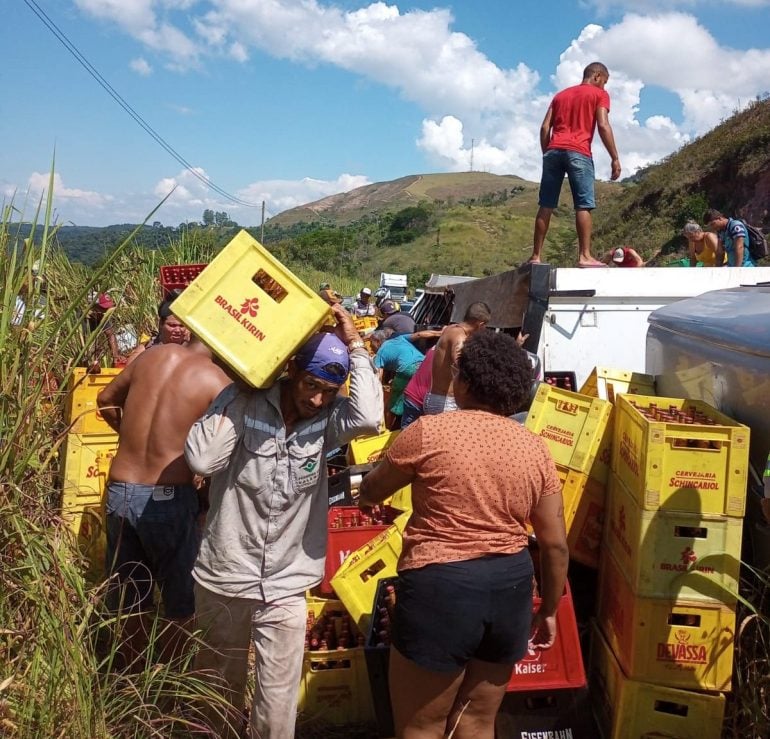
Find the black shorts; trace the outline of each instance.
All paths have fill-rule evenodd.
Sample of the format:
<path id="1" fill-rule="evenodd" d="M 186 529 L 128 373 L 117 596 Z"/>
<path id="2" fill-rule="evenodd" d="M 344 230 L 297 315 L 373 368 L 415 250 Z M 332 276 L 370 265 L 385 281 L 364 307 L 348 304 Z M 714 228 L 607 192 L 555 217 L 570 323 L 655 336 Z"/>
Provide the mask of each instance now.
<path id="1" fill-rule="evenodd" d="M 492 555 L 473 560 L 436 564 L 399 573 L 392 642 L 399 652 L 420 666 L 431 671 L 446 672 L 463 669 L 471 658 L 501 664 L 514 664 L 526 654 L 532 618 L 533 564 L 527 549 L 512 555 Z"/>

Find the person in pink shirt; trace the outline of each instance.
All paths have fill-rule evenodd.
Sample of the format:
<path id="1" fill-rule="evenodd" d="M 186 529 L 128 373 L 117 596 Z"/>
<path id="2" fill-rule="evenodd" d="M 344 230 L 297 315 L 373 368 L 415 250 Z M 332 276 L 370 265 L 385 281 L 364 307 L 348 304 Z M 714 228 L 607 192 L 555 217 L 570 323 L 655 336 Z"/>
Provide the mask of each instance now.
<path id="1" fill-rule="evenodd" d="M 435 347 L 431 347 L 426 354 L 420 366 L 404 389 L 403 398 L 403 412 L 401 418 L 401 429 L 406 428 L 423 414 L 423 402 L 425 397 L 430 390 L 432 377 L 432 364 L 435 351 Z"/>

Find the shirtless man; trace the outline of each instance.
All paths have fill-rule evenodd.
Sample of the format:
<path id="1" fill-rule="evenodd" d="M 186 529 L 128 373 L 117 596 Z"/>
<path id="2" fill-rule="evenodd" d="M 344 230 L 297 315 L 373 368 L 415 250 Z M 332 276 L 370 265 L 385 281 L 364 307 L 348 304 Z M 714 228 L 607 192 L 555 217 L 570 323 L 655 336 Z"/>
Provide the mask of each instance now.
<path id="1" fill-rule="evenodd" d="M 444 411 L 457 410 L 452 387 L 452 368 L 466 339 L 474 332 L 485 328 L 491 317 L 490 307 L 485 302 L 475 302 L 468 307 L 462 322 L 447 326 L 443 331 L 435 349 L 432 366 L 431 389 L 425 398 L 423 407 L 426 415 L 438 414 Z"/>
<path id="2" fill-rule="evenodd" d="M 140 356 L 98 394 L 97 403 L 103 419 L 120 434 L 120 445 L 110 468 L 106 507 L 107 571 L 120 586 L 109 593 L 110 606 L 131 615 L 124 624 L 125 656 L 134 661 L 144 650 L 145 640 L 142 621 L 136 611 L 148 611 L 153 605 L 153 584 L 157 582 L 163 600 L 165 617 L 183 628 L 169 630 L 169 650 L 173 648 L 194 615 L 193 579 L 191 573 L 198 548 L 196 525 L 199 503 L 192 473 L 184 457 L 184 445 L 189 430 L 223 388 L 233 382 L 222 369 L 213 363 L 210 352 L 196 337 L 188 345 L 162 344 Z"/>

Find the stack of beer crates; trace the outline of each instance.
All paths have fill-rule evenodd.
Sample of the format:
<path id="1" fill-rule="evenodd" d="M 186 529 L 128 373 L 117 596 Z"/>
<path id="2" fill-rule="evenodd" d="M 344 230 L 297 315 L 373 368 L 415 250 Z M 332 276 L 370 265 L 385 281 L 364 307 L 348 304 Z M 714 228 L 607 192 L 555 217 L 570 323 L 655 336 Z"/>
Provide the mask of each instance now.
<path id="1" fill-rule="evenodd" d="M 101 573 L 104 563 L 104 553 L 106 542 L 104 532 L 103 495 L 110 462 L 118 447 L 118 434 L 103 420 L 96 403 L 97 394 L 122 370 L 118 368 L 102 368 L 99 373 L 89 373 L 86 368 L 74 368 L 67 388 L 65 415 L 69 427 L 62 451 L 63 468 L 62 515 L 77 537 L 81 548 L 90 563 L 92 572 Z"/>
<path id="2" fill-rule="evenodd" d="M 703 402 L 670 398 L 621 395 L 617 399 L 599 589 L 598 629 L 594 629 L 590 672 L 597 719 L 605 739 L 663 736 L 706 739 L 720 738 L 725 696 L 731 685 L 742 528 L 748 472 L 749 430 Z"/>

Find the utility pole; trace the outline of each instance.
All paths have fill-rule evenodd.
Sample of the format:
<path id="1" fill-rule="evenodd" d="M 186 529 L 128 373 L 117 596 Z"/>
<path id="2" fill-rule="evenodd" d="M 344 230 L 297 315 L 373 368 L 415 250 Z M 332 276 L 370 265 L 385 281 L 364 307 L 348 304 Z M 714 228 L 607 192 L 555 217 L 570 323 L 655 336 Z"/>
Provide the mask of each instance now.
<path id="1" fill-rule="evenodd" d="M 265 211 L 265 202 L 263 199 L 262 204 L 261 219 L 260 242 L 262 244 L 264 244 L 264 233 Z"/>
<path id="2" fill-rule="evenodd" d="M 473 172 L 473 165 L 474 153 L 475 139 L 472 138 L 471 148 L 470 163 L 470 171 Z"/>

